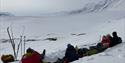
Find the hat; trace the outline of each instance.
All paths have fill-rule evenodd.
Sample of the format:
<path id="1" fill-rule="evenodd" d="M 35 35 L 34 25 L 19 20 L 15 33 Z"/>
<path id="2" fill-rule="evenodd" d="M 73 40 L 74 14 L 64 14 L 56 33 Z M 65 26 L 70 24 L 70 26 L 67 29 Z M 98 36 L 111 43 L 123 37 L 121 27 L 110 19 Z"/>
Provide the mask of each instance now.
<path id="1" fill-rule="evenodd" d="M 29 53 L 30 52 L 31 54 L 34 50 L 30 48 L 28 48 L 26 52 Z"/>
<path id="2" fill-rule="evenodd" d="M 113 36 L 117 36 L 117 32 L 114 31 L 112 34 Z"/>

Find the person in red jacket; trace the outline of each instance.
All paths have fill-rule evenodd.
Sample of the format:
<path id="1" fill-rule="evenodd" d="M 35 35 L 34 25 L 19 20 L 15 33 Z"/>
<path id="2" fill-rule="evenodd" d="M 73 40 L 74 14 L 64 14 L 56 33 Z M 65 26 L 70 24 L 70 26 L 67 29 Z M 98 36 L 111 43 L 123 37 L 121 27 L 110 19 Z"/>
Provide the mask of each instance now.
<path id="1" fill-rule="evenodd" d="M 103 36 L 102 38 L 102 42 L 101 40 L 103 46 L 106 48 L 108 48 L 110 45 L 111 40 L 110 39 L 111 36 L 108 34 L 107 36 Z"/>
<path id="2" fill-rule="evenodd" d="M 112 36 L 110 34 L 106 34 L 108 35 L 106 36 L 109 44 L 108 43 L 108 47 L 112 47 L 110 45 L 112 41 Z"/>
<path id="3" fill-rule="evenodd" d="M 30 48 L 28 48 L 27 51 L 27 53 L 23 55 L 22 59 L 21 60 L 22 63 L 42 63 L 42 59 L 41 55 L 37 52 Z"/>

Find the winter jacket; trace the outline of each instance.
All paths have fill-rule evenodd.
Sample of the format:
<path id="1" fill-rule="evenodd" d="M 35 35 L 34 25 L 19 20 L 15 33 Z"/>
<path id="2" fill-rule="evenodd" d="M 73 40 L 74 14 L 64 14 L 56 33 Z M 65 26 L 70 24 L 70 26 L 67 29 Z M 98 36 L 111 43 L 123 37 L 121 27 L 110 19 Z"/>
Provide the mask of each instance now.
<path id="1" fill-rule="evenodd" d="M 111 40 L 110 37 L 103 37 L 101 43 L 102 41 L 103 46 L 108 48 L 110 45 Z"/>
<path id="2" fill-rule="evenodd" d="M 28 53 L 23 56 L 22 59 L 21 58 L 22 63 L 42 63 L 41 55 L 37 52 L 35 51 L 32 53 Z"/>
<path id="3" fill-rule="evenodd" d="M 79 60 L 77 59 L 79 58 L 77 53 L 75 49 L 72 45 L 69 45 L 67 49 L 66 50 L 65 56 L 64 59 L 67 59 L 68 62 L 71 62 L 75 60 Z"/>
<path id="4" fill-rule="evenodd" d="M 110 45 L 112 47 L 118 44 L 122 43 L 122 39 L 121 38 L 116 36 L 117 37 L 113 37 Z"/>

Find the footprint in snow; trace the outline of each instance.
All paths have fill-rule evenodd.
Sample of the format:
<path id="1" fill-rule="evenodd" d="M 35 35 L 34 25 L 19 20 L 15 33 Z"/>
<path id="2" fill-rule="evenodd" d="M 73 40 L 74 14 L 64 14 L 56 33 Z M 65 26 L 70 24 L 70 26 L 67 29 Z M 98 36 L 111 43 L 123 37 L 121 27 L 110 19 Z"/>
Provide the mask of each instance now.
<path id="1" fill-rule="evenodd" d="M 125 57 L 125 55 L 120 55 L 122 54 L 118 55 L 119 58 L 124 59 Z"/>
<path id="2" fill-rule="evenodd" d="M 125 55 L 122 56 L 125 58 Z"/>
<path id="3" fill-rule="evenodd" d="M 117 50 L 120 52 L 123 50 L 119 49 Z"/>
<path id="4" fill-rule="evenodd" d="M 87 61 L 94 60 L 93 56 L 92 58 L 88 58 Z"/>
<path id="5" fill-rule="evenodd" d="M 114 56 L 108 53 L 100 53 L 99 56 Z"/>

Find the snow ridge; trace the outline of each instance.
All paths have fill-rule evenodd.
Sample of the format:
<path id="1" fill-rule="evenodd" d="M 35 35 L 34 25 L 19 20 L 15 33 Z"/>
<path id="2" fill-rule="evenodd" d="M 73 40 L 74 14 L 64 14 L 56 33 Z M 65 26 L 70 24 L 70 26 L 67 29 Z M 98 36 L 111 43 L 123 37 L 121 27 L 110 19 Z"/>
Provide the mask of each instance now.
<path id="1" fill-rule="evenodd" d="M 0 12 L 0 16 L 14 16 L 14 15 L 8 12 Z"/>
<path id="2" fill-rule="evenodd" d="M 84 14 L 93 12 L 104 11 L 104 10 L 112 8 L 113 6 L 110 5 L 116 5 L 114 3 L 122 1 L 120 0 L 102 0 L 100 1 L 88 3 L 83 6 L 83 8 L 75 10 L 67 11 L 56 12 L 51 14 L 47 14 L 50 16 L 54 16 L 67 15 L 80 14 L 80 13 Z M 123 0 L 123 2 L 124 2 L 124 1 Z"/>

